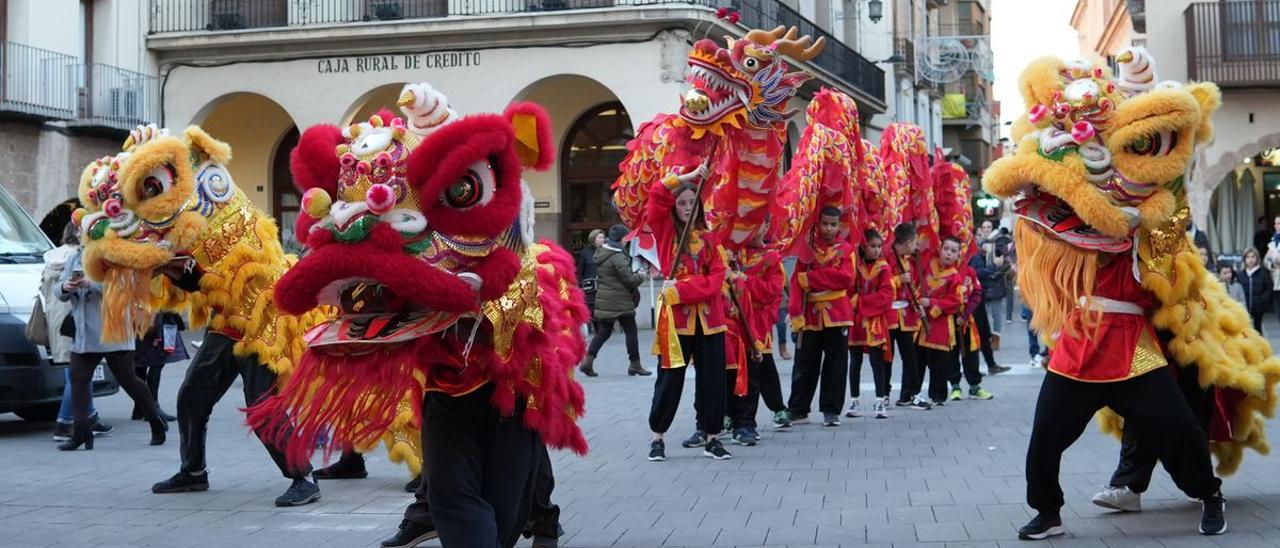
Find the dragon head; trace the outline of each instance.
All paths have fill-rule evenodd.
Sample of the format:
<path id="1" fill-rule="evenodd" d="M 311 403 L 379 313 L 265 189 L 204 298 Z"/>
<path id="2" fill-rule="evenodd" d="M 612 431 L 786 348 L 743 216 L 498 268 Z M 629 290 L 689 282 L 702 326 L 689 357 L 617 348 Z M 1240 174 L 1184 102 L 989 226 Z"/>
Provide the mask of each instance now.
<path id="1" fill-rule="evenodd" d="M 547 114 L 534 104 L 512 104 L 504 114 L 446 115 L 432 123 L 413 109 L 421 107 L 444 111 L 444 98 L 423 84 L 413 84 L 402 94 L 401 107 L 411 122 L 384 112 L 342 129 L 327 124 L 306 129 L 291 157 L 295 183 L 304 192 L 302 217 L 297 225 L 310 251 L 277 284 L 276 299 L 285 311 L 297 314 L 321 304 L 337 306 L 343 315 L 395 314 L 428 315 L 444 323 L 477 307 L 474 267 L 502 248 L 519 252 L 532 242 L 531 221 L 532 201 L 520 178 L 525 168 L 545 169 L 552 161 L 553 148 Z M 516 271 L 486 272 L 484 283 L 501 287 L 510 283 Z M 439 97 L 422 102 L 424 88 Z"/>
<path id="2" fill-rule="evenodd" d="M 1195 145 L 1212 137 L 1211 116 L 1220 104 L 1220 95 L 1214 83 L 1156 83 L 1154 64 L 1146 50 L 1134 47 L 1118 56 L 1120 75 L 1114 78 L 1105 67 L 1082 61 L 1065 62 L 1049 56 L 1035 61 L 1024 71 L 1020 83 L 1029 110 L 1014 127 L 1019 144 L 1015 155 L 996 161 L 985 174 L 984 185 L 988 192 L 1001 197 L 1019 196 L 1016 212 L 1050 234 L 1078 248 L 1117 253 L 1131 248 L 1136 228 L 1158 228 L 1186 205 L 1182 177 L 1191 160 Z"/>
<path id="3" fill-rule="evenodd" d="M 756 127 L 765 127 L 784 120 L 794 113 L 787 109 L 786 103 L 810 77 L 802 72 L 789 73 L 783 55 L 803 62 L 817 57 L 825 45 L 825 37 L 814 41 L 810 36 L 798 37 L 798 29 L 779 26 L 772 31 L 752 30 L 742 39 L 726 38 L 727 48 L 722 48 L 712 40 L 703 39 L 696 42 L 688 58 L 688 81 L 693 87 L 683 98 L 679 114 L 682 121 L 694 130 L 695 139 L 708 132 L 722 136 L 726 127 L 741 128 L 744 121 Z"/>

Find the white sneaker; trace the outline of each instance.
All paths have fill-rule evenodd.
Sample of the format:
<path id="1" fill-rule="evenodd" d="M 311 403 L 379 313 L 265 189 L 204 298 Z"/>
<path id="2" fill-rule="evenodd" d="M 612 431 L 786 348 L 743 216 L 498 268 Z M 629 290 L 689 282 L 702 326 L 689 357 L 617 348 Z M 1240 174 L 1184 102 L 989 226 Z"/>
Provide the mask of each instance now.
<path id="1" fill-rule="evenodd" d="M 1105 486 L 1104 490 L 1094 495 L 1092 502 L 1097 506 L 1113 510 L 1124 512 L 1141 512 L 1141 494 L 1133 492 L 1128 486 L 1119 487 Z"/>
<path id="2" fill-rule="evenodd" d="M 887 412 L 889 404 L 888 398 L 882 398 L 876 400 L 873 407 L 874 409 L 874 415 L 876 419 L 884 419 L 888 417 Z"/>
<path id="3" fill-rule="evenodd" d="M 851 404 L 848 409 L 844 414 L 845 417 L 852 418 L 861 417 L 860 409 L 860 405 L 859 398 L 854 398 L 851 400 Z"/>
<path id="4" fill-rule="evenodd" d="M 1043 356 L 1039 355 L 1035 355 L 1031 360 L 1028 367 L 1035 368 L 1039 368 L 1043 367 Z"/>

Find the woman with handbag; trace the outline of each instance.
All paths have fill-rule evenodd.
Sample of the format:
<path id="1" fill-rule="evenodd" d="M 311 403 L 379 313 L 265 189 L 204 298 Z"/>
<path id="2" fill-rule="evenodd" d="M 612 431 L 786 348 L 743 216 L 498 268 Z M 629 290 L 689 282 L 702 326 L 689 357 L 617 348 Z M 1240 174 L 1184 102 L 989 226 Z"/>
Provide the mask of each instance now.
<path id="1" fill-rule="evenodd" d="M 578 253 L 576 263 L 579 288 L 583 291 L 585 303 L 593 315 L 592 320 L 588 325 L 588 332 L 594 332 L 594 306 L 598 288 L 597 272 L 598 272 L 597 264 L 594 257 L 597 252 L 605 244 L 605 234 L 603 230 L 594 229 L 589 232 L 587 243 Z"/>
<path id="2" fill-rule="evenodd" d="M 623 328 L 629 360 L 628 376 L 647 376 L 653 373 L 643 367 L 640 361 L 636 314 L 638 290 L 645 278 L 633 269 L 631 258 L 624 250 L 621 241 L 629 231 L 624 225 L 615 225 L 609 231 L 608 238 L 595 254 L 597 295 L 593 304 L 595 332 L 579 370 L 586 376 L 595 377 L 594 360 L 600 349 L 612 334 L 615 320 Z"/>
<path id="3" fill-rule="evenodd" d="M 36 310 L 29 325 L 28 339 L 49 349 L 50 360 L 53 365 L 63 367 L 64 385 L 61 404 L 53 435 L 54 441 L 67 441 L 71 438 L 73 418 L 72 412 L 71 381 L 69 365 L 72 337 L 65 333 L 73 333 L 74 324 L 71 320 L 71 303 L 60 300 L 57 295 L 58 281 L 67 262 L 77 251 L 79 244 L 79 232 L 76 224 L 67 222 L 62 231 L 61 245 L 46 252 L 43 257 L 45 265 L 42 274 L 38 304 L 41 324 L 37 326 Z M 90 428 L 95 437 L 109 435 L 114 428 L 98 420 L 91 396 L 89 404 Z M 90 392 L 92 380 L 90 376 Z"/>
<path id="4" fill-rule="evenodd" d="M 91 402 L 91 379 L 94 369 L 103 359 L 123 389 L 144 411 L 151 428 L 151 445 L 162 445 L 166 439 L 167 422 L 159 416 L 157 407 L 146 386 L 136 375 L 133 369 L 134 337 L 127 321 L 125 342 L 107 343 L 101 341 L 102 319 L 100 312 L 102 297 L 102 285 L 85 277 L 82 264 L 82 250 L 78 249 L 65 264 L 57 285 L 57 298 L 72 304 L 71 316 L 75 331 L 70 351 L 70 369 L 74 426 L 71 439 L 57 448 L 68 452 L 84 446 L 88 451 L 93 449 L 94 441 L 89 422 L 89 406 Z"/>
<path id="5" fill-rule="evenodd" d="M 189 356 L 180 332 L 186 329 L 181 315 L 169 312 L 156 314 L 151 328 L 138 342 L 136 346 L 134 365 L 135 372 L 139 379 L 143 379 L 153 399 L 159 404 L 158 391 L 161 375 L 165 364 L 188 360 Z M 146 415 L 141 407 L 135 403 L 131 420 L 144 420 Z M 175 421 L 175 417 L 158 408 L 159 415 L 167 421 Z"/>

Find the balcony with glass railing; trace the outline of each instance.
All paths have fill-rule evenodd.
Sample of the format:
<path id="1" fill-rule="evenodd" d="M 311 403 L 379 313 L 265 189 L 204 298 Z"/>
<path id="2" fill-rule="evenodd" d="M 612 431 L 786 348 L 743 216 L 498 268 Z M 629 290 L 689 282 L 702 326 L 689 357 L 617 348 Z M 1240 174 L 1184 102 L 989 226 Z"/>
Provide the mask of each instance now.
<path id="1" fill-rule="evenodd" d="M 659 7 L 693 7 L 707 12 L 707 19 L 712 19 L 714 10 L 723 6 L 739 11 L 741 26 L 768 29 L 781 25 L 798 27 L 801 34 L 827 38 L 827 45 L 821 55 L 809 62 L 872 97 L 884 101 L 884 73 L 881 69 L 795 10 L 776 0 L 149 0 L 149 34 L 154 37 L 209 33 L 330 26 L 341 24 L 395 22 L 438 19 L 457 20 L 488 16 L 553 13 L 564 14 L 580 11 L 599 11 Z"/>

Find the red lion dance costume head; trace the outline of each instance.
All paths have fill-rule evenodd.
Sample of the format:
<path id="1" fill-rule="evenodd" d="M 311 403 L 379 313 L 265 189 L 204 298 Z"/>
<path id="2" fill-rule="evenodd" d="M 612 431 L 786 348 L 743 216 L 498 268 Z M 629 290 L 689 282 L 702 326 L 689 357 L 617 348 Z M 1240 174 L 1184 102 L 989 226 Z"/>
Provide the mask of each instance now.
<path id="1" fill-rule="evenodd" d="M 272 410 L 284 410 L 290 418 L 274 427 L 289 436 L 289 459 L 305 460 L 323 434 L 332 435 L 328 450 L 371 446 L 397 417 L 400 401 L 421 401 L 424 389 L 463 395 L 492 382 L 494 407 L 511 414 L 518 398 L 525 402 L 524 427 L 539 433 L 548 445 L 584 453 L 588 446 L 575 421 L 583 413 L 583 391 L 569 374 L 586 350 L 578 328 L 589 317 L 575 280 L 573 260 L 562 248 L 532 239 L 532 201 L 520 178 L 524 168 L 547 169 L 554 157 L 549 118 L 538 105 L 514 103 L 503 113 L 457 117 L 428 85 L 409 85 L 400 98 L 408 123 L 385 112 L 345 129 L 324 125 L 307 129 L 291 159 L 297 185 L 306 191 L 299 229 L 311 251 L 277 285 L 276 298 L 285 312 L 300 313 L 324 304 L 339 309 L 338 317 L 307 334 L 309 349 L 278 395 L 252 408 L 250 422 L 270 421 Z"/>

